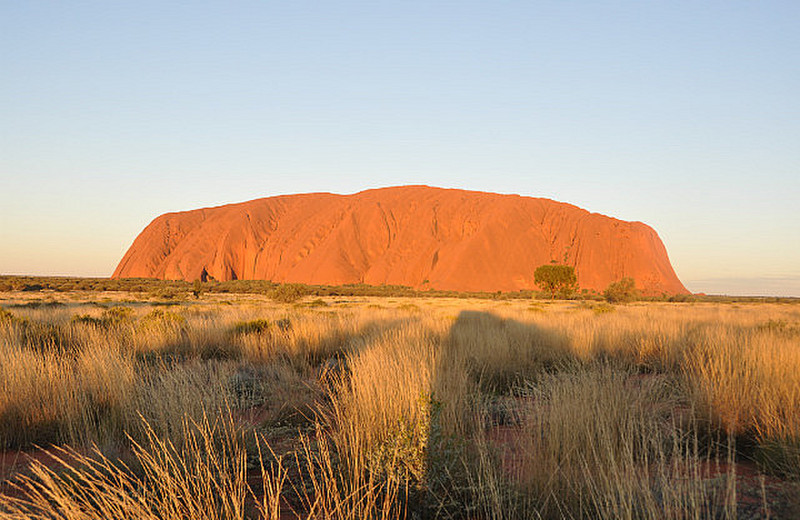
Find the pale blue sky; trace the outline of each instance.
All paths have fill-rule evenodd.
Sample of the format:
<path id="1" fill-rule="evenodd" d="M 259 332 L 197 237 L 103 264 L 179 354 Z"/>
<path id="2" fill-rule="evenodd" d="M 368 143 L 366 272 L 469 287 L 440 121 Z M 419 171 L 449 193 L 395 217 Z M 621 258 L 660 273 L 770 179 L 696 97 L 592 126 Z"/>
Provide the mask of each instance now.
<path id="1" fill-rule="evenodd" d="M 555 2 L 505 1 L 303 2 L 49 2 L 0 0 L 0 273 L 109 275 L 138 232 L 158 214 L 285 193 L 320 191 L 348 193 L 384 185 L 423 184 L 547 197 L 627 220 L 642 220 L 658 230 L 680 278 L 695 292 L 800 295 L 800 2 L 706 1 Z"/>

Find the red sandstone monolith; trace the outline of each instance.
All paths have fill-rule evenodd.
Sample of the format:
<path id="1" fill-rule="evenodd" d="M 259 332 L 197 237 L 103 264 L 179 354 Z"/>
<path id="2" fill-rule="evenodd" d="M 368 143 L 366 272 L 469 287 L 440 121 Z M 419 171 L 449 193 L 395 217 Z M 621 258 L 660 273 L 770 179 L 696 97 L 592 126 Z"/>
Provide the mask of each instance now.
<path id="1" fill-rule="evenodd" d="M 661 240 L 653 229 L 643 223 L 622 221 L 548 199 L 419 186 L 409 186 L 369 190 L 351 195 L 320 193 L 270 197 L 252 201 L 159 216 L 140 233 L 117 267 L 112 277 L 137 277 L 192 280 L 209 277 L 217 280 L 252 279 L 334 285 L 360 283 L 375 285 L 386 284 L 459 291 L 509 291 L 535 288 L 533 274 L 536 267 L 553 261 L 575 266 L 580 288 L 600 290 L 623 277 L 632 277 L 646 294 L 687 293 L 673 270 Z"/>

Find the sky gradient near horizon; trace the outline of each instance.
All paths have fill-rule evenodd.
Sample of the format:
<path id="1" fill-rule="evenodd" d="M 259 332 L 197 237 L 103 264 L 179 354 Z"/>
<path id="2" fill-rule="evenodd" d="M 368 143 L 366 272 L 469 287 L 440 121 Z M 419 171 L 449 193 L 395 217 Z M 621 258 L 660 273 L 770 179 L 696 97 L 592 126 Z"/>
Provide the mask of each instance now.
<path id="1" fill-rule="evenodd" d="M 158 214 L 288 193 L 325 191 L 343 193 L 393 185 L 422 184 L 551 198 L 622 219 L 644 221 L 659 232 L 678 276 L 692 292 L 800 296 L 800 3 L 791 1 L 561 2 L 434 2 L 413 0 L 406 2 L 26 2 L 0 2 L 0 274 L 108 276 L 138 233 Z"/>

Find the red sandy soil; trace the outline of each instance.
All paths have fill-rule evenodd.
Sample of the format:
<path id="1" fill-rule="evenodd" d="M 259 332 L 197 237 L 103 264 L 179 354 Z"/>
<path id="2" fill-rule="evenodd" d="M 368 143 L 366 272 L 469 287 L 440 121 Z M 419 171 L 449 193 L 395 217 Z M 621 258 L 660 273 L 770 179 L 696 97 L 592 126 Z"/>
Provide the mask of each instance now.
<path id="1" fill-rule="evenodd" d="M 69 454 L 48 450 L 36 448 L 31 450 L 23 451 L 10 450 L 12 451 L 0 451 L 0 485 L 6 480 L 20 473 L 24 473 L 34 462 L 40 463 L 47 467 L 52 467 L 60 465 L 55 457 L 70 461 Z"/>
<path id="2" fill-rule="evenodd" d="M 31 473 L 28 471 L 34 463 L 38 463 L 53 470 L 62 466 L 58 459 L 68 463 L 73 463 L 75 462 L 69 453 L 59 452 L 55 449 L 45 449 L 37 448 L 24 451 L 11 450 L 9 451 L 0 451 L 0 495 L 13 496 L 19 496 L 19 491 L 12 484 L 17 476 Z"/>
<path id="3" fill-rule="evenodd" d="M 546 199 L 420 186 L 409 186 L 370 190 L 351 195 L 320 193 L 270 197 L 237 204 L 162 215 L 149 224 L 134 241 L 112 276 L 194 280 L 210 277 L 217 280 L 252 279 L 332 285 L 359 283 L 404 285 L 416 288 L 467 291 L 509 291 L 535 288 L 533 272 L 537 266 L 555 261 L 575 266 L 581 288 L 600 290 L 623 277 L 632 277 L 647 294 L 688 292 L 673 271 L 664 246 L 654 229 L 640 222 L 626 222 L 584 210 L 575 206 Z"/>

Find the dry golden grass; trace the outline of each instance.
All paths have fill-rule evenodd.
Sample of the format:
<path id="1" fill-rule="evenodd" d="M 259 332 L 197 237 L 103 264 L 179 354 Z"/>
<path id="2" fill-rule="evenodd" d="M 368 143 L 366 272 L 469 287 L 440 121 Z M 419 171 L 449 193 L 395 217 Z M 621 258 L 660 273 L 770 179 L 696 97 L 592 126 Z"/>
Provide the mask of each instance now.
<path id="1" fill-rule="evenodd" d="M 495 518 L 563 517 L 674 518 L 732 517 L 736 514 L 735 439 L 767 471 L 797 479 L 800 472 L 800 307 L 777 304 L 640 304 L 612 307 L 574 302 L 535 303 L 521 301 L 328 298 L 310 305 L 280 305 L 258 297 L 216 296 L 170 307 L 119 301 L 132 311 L 93 307 L 67 298 L 63 306 L 15 307 L 0 317 L 0 448 L 13 449 L 52 444 L 74 446 L 63 471 L 39 465 L 20 484 L 27 501 L 0 499 L 0 518 L 124 518 L 276 518 L 294 509 L 298 517 L 347 519 L 405 516 Z M 721 477 L 706 470 L 717 460 L 728 463 Z M 247 468 L 259 475 L 258 486 L 247 483 Z M 97 456 L 80 455 L 93 444 L 99 447 Z M 226 416 L 231 420 L 224 429 L 211 427 Z M 223 491 L 229 496 L 221 501 L 212 495 Z"/>
<path id="2" fill-rule="evenodd" d="M 145 423 L 146 441 L 143 445 L 133 443 L 133 453 L 139 468 L 137 473 L 120 463 L 111 460 L 98 450 L 87 455 L 69 448 L 55 450 L 51 453 L 60 463 L 57 471 L 40 462 L 34 463 L 30 476 L 23 477 L 15 484 L 20 496 L 0 497 L 0 518 L 50 519 L 54 517 L 72 520 L 141 519 L 245 519 L 245 500 L 252 492 L 246 480 L 246 453 L 238 436 L 238 430 L 230 420 L 210 421 L 205 417 L 200 423 L 184 422 L 183 444 L 176 445 L 161 438 Z M 270 517 L 273 506 L 268 492 L 266 502 L 259 503 L 266 519 Z M 273 494 L 280 491 L 279 483 L 268 483 Z"/>
<path id="3" fill-rule="evenodd" d="M 703 459 L 692 433 L 692 411 L 686 409 L 672 382 L 664 378 L 643 379 L 628 371 L 601 364 L 545 377 L 528 387 L 521 395 L 526 400 L 521 406 L 523 434 L 518 436 L 514 447 L 517 457 L 512 463 L 513 480 L 538 507 L 539 512 L 546 516 L 568 515 L 574 517 L 620 518 L 708 518 L 724 513 L 726 488 L 711 480 L 700 478 Z"/>

